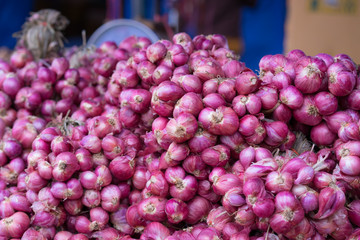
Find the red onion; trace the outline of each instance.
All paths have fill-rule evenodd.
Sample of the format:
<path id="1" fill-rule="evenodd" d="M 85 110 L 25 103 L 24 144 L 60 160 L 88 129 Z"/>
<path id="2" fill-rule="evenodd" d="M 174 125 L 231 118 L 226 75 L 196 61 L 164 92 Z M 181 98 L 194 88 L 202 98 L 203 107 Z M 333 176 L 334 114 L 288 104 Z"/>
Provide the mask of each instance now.
<path id="1" fill-rule="evenodd" d="M 280 89 L 279 97 L 280 101 L 287 106 L 292 109 L 296 109 L 302 106 L 303 104 L 304 99 L 302 94 L 298 89 L 293 86 L 289 86 L 285 88 L 281 90 Z"/>
<path id="2" fill-rule="evenodd" d="M 358 167 L 360 163 L 360 158 L 357 156 L 344 156 L 346 157 L 341 157 L 339 163 L 340 170 L 345 174 L 353 176 L 359 175 L 360 173 L 360 168 Z"/>
<path id="3" fill-rule="evenodd" d="M 57 155 L 63 152 L 69 152 L 73 150 L 72 142 L 71 141 L 68 137 L 62 136 L 56 136 L 51 142 L 51 149 L 54 154 Z"/>
<path id="4" fill-rule="evenodd" d="M 328 68 L 334 61 L 334 58 L 330 55 L 325 53 L 320 53 L 315 56 L 316 57 L 322 59 L 325 63 Z"/>
<path id="5" fill-rule="evenodd" d="M 211 227 L 215 228 L 216 230 L 221 231 L 224 229 L 225 224 L 226 224 L 232 220 L 231 216 L 228 214 L 224 207 L 217 207 L 219 208 L 212 209 L 209 213 L 207 220 L 207 224 Z"/>
<path id="6" fill-rule="evenodd" d="M 298 60 L 296 66 L 295 70 L 296 72 L 296 76 L 294 81 L 295 87 L 299 89 L 302 93 L 313 93 L 319 90 L 321 86 L 322 80 L 325 74 L 326 66 L 325 62 L 318 58 L 309 57 L 305 56 Z"/>
<path id="7" fill-rule="evenodd" d="M 5 218 L 10 216 L 15 213 L 15 211 L 11 205 L 10 200 L 8 199 L 6 199 L 1 202 L 0 203 L 0 216 L 1 218 Z"/>
<path id="8" fill-rule="evenodd" d="M 76 157 L 73 153 L 69 152 L 63 152 L 56 156 L 55 162 L 51 165 L 53 165 L 53 169 L 52 174 L 53 174 L 53 178 L 58 181 L 65 181 L 71 178 L 71 177 L 79 168 L 78 162 Z"/>
<path id="9" fill-rule="evenodd" d="M 215 109 L 221 106 L 225 106 L 226 104 L 225 100 L 224 99 L 220 94 L 216 93 L 210 93 L 203 98 L 203 102 L 205 106 L 206 107 Z"/>
<path id="10" fill-rule="evenodd" d="M 245 139 L 248 143 L 257 144 L 261 143 L 265 138 L 266 134 L 266 131 L 263 124 L 262 124 L 256 116 L 252 115 L 246 115 L 240 119 L 239 126 L 239 131 L 244 137 L 245 135 Z"/>
<path id="11" fill-rule="evenodd" d="M 184 169 L 179 166 L 174 166 L 176 167 L 170 167 L 166 169 L 165 174 L 165 178 L 167 182 L 171 184 L 175 184 L 179 181 L 183 179 L 186 175 Z"/>
<path id="12" fill-rule="evenodd" d="M 224 74 L 219 62 L 211 58 L 205 58 L 195 58 L 195 63 L 189 65 L 192 69 L 193 67 L 193 74 L 198 77 L 203 81 L 205 81 L 220 76 L 220 77 L 224 76 Z"/>
<path id="13" fill-rule="evenodd" d="M 166 204 L 166 199 L 160 197 L 154 196 L 144 199 L 139 203 L 138 208 L 138 212 L 143 219 L 150 221 L 164 221 L 166 218 L 165 208 Z"/>
<path id="14" fill-rule="evenodd" d="M 170 186 L 170 195 L 175 198 L 177 198 L 183 201 L 188 201 L 194 197 L 196 193 L 198 188 L 198 184 L 196 178 L 192 176 L 188 175 L 183 179 L 178 179 L 175 184 Z"/>
<path id="15" fill-rule="evenodd" d="M 360 105 L 360 90 L 358 89 L 353 90 L 348 96 L 347 99 L 347 103 L 348 107 L 354 110 L 360 110 L 359 103 Z"/>
<path id="16" fill-rule="evenodd" d="M 202 83 L 200 79 L 197 76 L 188 74 L 183 75 L 181 74 L 177 74 L 179 75 L 174 75 L 171 80 L 177 84 L 182 87 L 182 89 L 186 92 L 193 92 L 198 94 L 201 93 L 202 87 Z"/>
<path id="17" fill-rule="evenodd" d="M 132 178 L 132 183 L 134 187 L 140 190 L 144 188 L 145 188 L 146 184 L 147 181 L 150 176 L 150 174 L 146 167 L 142 166 L 136 166 L 134 174 Z"/>
<path id="18" fill-rule="evenodd" d="M 271 146 L 276 146 L 280 144 L 285 141 L 286 138 L 289 130 L 288 131 L 287 125 L 283 122 L 279 121 L 276 121 L 272 122 L 265 122 L 264 124 L 266 131 L 266 133 L 267 135 L 265 139 L 265 143 Z"/>
<path id="19" fill-rule="evenodd" d="M 201 154 L 201 159 L 207 164 L 213 167 L 219 166 L 220 167 L 225 166 L 228 162 L 230 159 L 230 150 L 227 146 L 223 145 L 217 145 L 212 147 L 211 147 L 204 150 Z"/>
<path id="20" fill-rule="evenodd" d="M 91 169 L 93 165 L 91 153 L 87 150 L 83 148 L 79 148 L 75 153 L 76 156 L 80 167 L 81 172 L 82 171 L 86 171 Z"/>
<path id="21" fill-rule="evenodd" d="M 28 216 L 25 213 L 21 212 L 16 212 L 11 216 L 7 218 L 3 218 L 0 222 L 0 236 L 3 236 L 7 238 L 20 238 L 30 225 L 30 220 Z"/>
<path id="22" fill-rule="evenodd" d="M 109 185 L 105 187 L 104 187 L 101 192 L 101 205 L 103 209 L 109 212 L 115 212 L 118 208 L 120 203 L 121 193 L 120 189 L 115 185 Z"/>
<path id="23" fill-rule="evenodd" d="M 32 190 L 36 192 L 40 191 L 40 190 L 48 184 L 47 180 L 44 179 L 40 177 L 37 171 L 35 171 L 30 173 L 26 176 L 25 181 L 27 188 L 27 189 Z"/>
<path id="24" fill-rule="evenodd" d="M 202 160 L 200 156 L 196 155 L 190 155 L 190 156 L 186 158 L 183 162 L 182 166 L 185 171 L 195 176 L 198 180 L 202 180 L 207 179 L 208 175 L 208 170 L 207 166 Z M 185 175 L 185 172 L 184 175 L 183 174 L 182 179 Z M 165 175 L 166 177 L 166 173 L 165 171 Z"/>
<path id="25" fill-rule="evenodd" d="M 181 143 L 186 141 L 192 138 L 195 134 L 197 130 L 197 123 L 196 119 L 192 114 L 188 113 L 180 113 L 177 118 L 173 119 L 172 119 L 167 123 L 166 130 L 168 134 L 172 140 L 178 143 Z"/>
<path id="26" fill-rule="evenodd" d="M 165 57 L 167 50 L 164 44 L 157 42 L 158 43 L 151 44 L 146 50 L 146 55 L 150 62 L 151 61 L 152 63 L 156 62 Z"/>
<path id="27" fill-rule="evenodd" d="M 253 92 L 257 90 L 259 86 L 260 81 L 259 80 L 255 73 L 251 71 L 246 71 L 248 72 L 243 72 L 240 74 L 236 76 L 236 83 L 235 87 L 238 94 L 245 95 Z"/>
<path id="28" fill-rule="evenodd" d="M 226 77 L 231 78 L 233 78 L 241 74 L 245 69 L 245 64 L 239 61 L 235 60 L 231 60 L 229 61 L 223 65 L 222 64 L 222 68 Z"/>
<path id="29" fill-rule="evenodd" d="M 270 87 L 264 86 L 263 86 L 256 92 L 256 96 L 260 98 L 262 104 L 262 108 L 266 110 L 270 110 L 274 108 L 278 102 L 278 93 L 276 89 Z"/>
<path id="30" fill-rule="evenodd" d="M 85 190 L 83 195 L 82 198 L 82 202 L 86 207 L 93 208 L 99 206 L 101 201 L 101 196 L 99 191 L 93 190 Z"/>
<path id="31" fill-rule="evenodd" d="M 328 217 L 345 205 L 345 195 L 342 190 L 335 186 L 336 187 L 327 187 L 321 190 L 319 194 L 319 210 L 315 216 L 314 214 L 314 218 L 319 219 L 323 219 Z"/>
<path id="32" fill-rule="evenodd" d="M 209 181 L 213 183 L 217 181 L 219 178 L 221 176 L 225 174 L 226 174 L 226 170 L 222 167 L 214 167 L 211 171 L 209 175 Z"/>
<path id="33" fill-rule="evenodd" d="M 327 73 L 329 77 L 329 87 L 328 85 L 329 90 L 333 95 L 338 96 L 345 96 L 349 94 L 353 89 L 355 85 L 356 81 L 356 79 L 353 73 L 347 70 L 345 65 L 343 63 L 339 62 L 334 62 L 336 63 L 331 64 L 327 70 Z"/>
<path id="34" fill-rule="evenodd" d="M 255 223 L 256 216 L 252 210 L 248 205 L 242 205 L 244 206 L 240 207 L 236 213 L 235 218 L 235 222 L 240 225 L 243 226 L 249 226 Z"/>
<path id="35" fill-rule="evenodd" d="M 152 239 L 164 239 L 170 235 L 170 230 L 159 222 L 150 222 L 145 228 L 140 238 L 141 240 Z"/>
<path id="36" fill-rule="evenodd" d="M 165 212 L 167 216 L 168 221 L 171 223 L 175 224 L 179 223 L 187 218 L 189 212 L 188 209 L 187 204 L 181 200 L 179 199 L 173 198 L 169 200 L 168 200 L 165 207 Z"/>
<path id="37" fill-rule="evenodd" d="M 324 120 L 325 120 L 330 130 L 334 133 L 338 133 L 338 132 L 342 125 L 343 125 L 346 123 L 352 122 L 352 119 L 350 115 L 344 111 L 338 111 L 333 114 L 328 116 L 324 116 Z"/>
<path id="38" fill-rule="evenodd" d="M 15 139 L 21 143 L 24 148 L 30 148 L 34 139 L 35 139 L 38 132 L 36 128 L 30 122 L 24 121 L 19 121 L 25 119 L 17 119 L 19 120 L 15 121 L 12 130 L 12 135 Z"/>
<path id="39" fill-rule="evenodd" d="M 239 207 L 245 204 L 246 202 L 243 196 L 242 195 L 242 188 L 240 187 L 235 187 L 227 191 L 222 199 L 222 204 L 226 211 L 230 213 L 234 213 L 237 209 Z"/>
<path id="40" fill-rule="evenodd" d="M 78 215 L 82 210 L 82 203 L 81 199 L 78 199 L 74 200 L 66 200 L 63 205 L 64 205 L 65 210 L 71 215 Z"/>
<path id="41" fill-rule="evenodd" d="M 185 113 L 186 112 L 191 114 L 195 116 L 195 117 L 198 116 L 198 115 L 203 108 L 203 104 L 200 97 L 196 94 L 191 92 L 189 93 L 187 93 L 182 97 L 178 100 L 174 108 L 173 115 L 176 119 L 181 113 Z"/>
<path id="42" fill-rule="evenodd" d="M 151 173 L 151 174 L 148 181 L 146 183 L 146 188 L 151 194 L 162 197 L 166 197 L 168 193 L 169 189 L 169 186 L 166 180 L 165 179 L 165 174 L 160 171 L 155 171 Z"/>
<path id="43" fill-rule="evenodd" d="M 338 101 L 336 97 L 330 93 L 328 92 L 320 92 L 315 95 L 314 100 L 315 105 L 321 115 L 330 115 L 336 112 L 336 111 L 338 107 Z"/>
<path id="44" fill-rule="evenodd" d="M 239 122 L 238 118 L 236 114 L 231 108 L 223 106 L 221 106 L 214 110 L 210 108 L 205 108 L 200 112 L 199 117 L 199 122 L 203 125 L 205 129 L 209 131 L 210 133 L 218 135 L 231 135 L 235 133 L 239 126 Z"/>
<path id="45" fill-rule="evenodd" d="M 290 230 L 296 225 L 300 223 L 304 218 L 304 211 L 300 203 L 294 196 L 291 192 L 284 191 L 277 194 L 275 198 L 275 205 L 276 209 L 274 214 L 270 220 L 270 225 L 273 230 L 279 234 L 288 232 Z"/>
<path id="46" fill-rule="evenodd" d="M 224 79 L 219 85 L 218 89 L 218 93 L 228 102 L 232 102 L 233 99 L 237 94 L 235 87 L 235 80 L 234 80 L 230 78 L 228 79 Z"/>
<path id="47" fill-rule="evenodd" d="M 271 85 L 275 87 L 276 89 L 280 90 L 289 86 L 292 82 L 291 75 L 290 77 L 287 73 L 280 71 L 282 72 L 278 72 L 271 80 Z"/>
<path id="48" fill-rule="evenodd" d="M 2 81 L 2 88 L 3 92 L 10 96 L 12 98 L 14 98 L 22 87 L 23 86 L 23 82 L 13 73 L 9 73 L 7 74 L 6 74 L 4 79 Z"/>
<path id="49" fill-rule="evenodd" d="M 193 52 L 194 48 L 194 46 L 191 38 L 187 33 L 183 32 L 175 34 L 172 38 L 172 40 L 174 44 L 180 44 L 184 49 L 187 54 L 191 54 Z"/>
<path id="50" fill-rule="evenodd" d="M 198 127 L 197 131 L 194 136 L 194 137 L 189 140 L 188 144 L 191 151 L 195 153 L 199 153 L 203 151 L 205 149 L 209 147 L 211 147 L 215 145 L 217 140 L 217 136 L 205 130 L 201 127 Z"/>
<path id="51" fill-rule="evenodd" d="M 236 175 L 228 173 L 221 176 L 216 180 L 215 180 L 213 184 L 213 188 L 216 194 L 225 195 L 226 192 L 231 189 L 235 187 L 241 187 L 242 183 L 242 182 Z"/>
<path id="52" fill-rule="evenodd" d="M 186 204 L 188 204 L 189 213 L 188 216 L 185 220 L 186 223 L 190 224 L 194 224 L 196 223 L 204 217 L 207 216 L 210 210 L 211 206 L 210 202 L 204 198 L 199 196 L 196 196 Z"/>
<path id="53" fill-rule="evenodd" d="M 294 182 L 296 184 L 308 184 L 312 182 L 315 172 L 314 173 L 314 168 L 309 166 L 305 166 L 301 168 L 300 167 L 297 177 Z"/>
<path id="54" fill-rule="evenodd" d="M 359 200 L 355 200 L 348 204 L 348 216 L 350 221 L 355 225 L 359 227 L 360 222 L 359 219 L 359 210 L 360 202 Z"/>
<path id="55" fill-rule="evenodd" d="M 152 83 L 152 75 L 156 68 L 156 65 L 148 61 L 143 61 L 139 63 L 137 67 L 137 73 L 143 82 L 148 83 L 148 84 Z"/>
<path id="56" fill-rule="evenodd" d="M 179 144 L 175 142 L 172 142 L 169 147 L 167 151 L 163 153 L 162 154 L 160 158 L 160 166 L 159 164 L 160 169 L 165 169 L 170 166 L 175 166 L 177 165 L 189 155 L 190 151 L 188 147 L 185 143 Z"/>
<path id="57" fill-rule="evenodd" d="M 126 180 L 130 178 L 131 178 L 134 173 L 135 169 L 135 163 L 134 159 L 128 156 L 119 156 L 112 160 L 109 166 L 109 168 L 114 177 L 115 177 L 120 180 Z"/>
<path id="58" fill-rule="evenodd" d="M 237 158 L 239 154 L 243 149 L 247 147 L 245 140 L 239 132 L 235 132 L 233 135 L 227 136 L 221 136 L 220 138 L 220 142 L 229 147 L 231 151 L 232 156 L 235 158 Z"/>
<path id="59" fill-rule="evenodd" d="M 318 209 L 319 204 L 318 199 L 319 193 L 309 187 L 305 185 L 294 185 L 292 189 L 292 193 L 299 199 L 302 206 L 306 214 L 307 213 L 313 211 L 317 209 Z"/>
<path id="60" fill-rule="evenodd" d="M 335 151 L 337 159 L 339 160 L 343 157 L 350 156 L 356 156 L 360 157 L 360 151 L 359 147 L 360 141 L 348 141 L 350 142 L 343 143 L 336 147 Z"/>
<path id="61" fill-rule="evenodd" d="M 320 123 L 321 121 L 321 116 L 314 102 L 314 97 L 309 95 L 304 98 L 304 102 L 301 108 L 294 110 L 293 113 L 294 118 L 299 122 L 307 125 L 314 126 Z"/>
<path id="62" fill-rule="evenodd" d="M 267 176 L 265 185 L 267 190 L 273 192 L 273 193 L 277 193 L 283 191 L 290 191 L 293 185 L 293 178 L 291 174 L 287 172 L 280 173 L 278 172 L 272 172 L 267 175 Z"/>
<path id="63" fill-rule="evenodd" d="M 125 205 L 121 205 L 120 208 L 118 206 L 118 210 L 110 215 L 110 221 L 116 230 L 118 230 L 123 233 L 130 234 L 134 233 L 133 232 L 133 230 L 131 226 L 127 223 L 126 216 L 127 208 Z"/>
<path id="64" fill-rule="evenodd" d="M 234 110 L 238 115 L 240 117 L 244 116 L 246 112 L 249 112 L 251 114 L 256 114 L 260 112 L 261 108 L 261 101 L 259 97 L 253 94 L 249 94 L 248 96 L 243 95 L 239 95 L 234 98 L 232 102 L 232 105 Z"/>
<path id="65" fill-rule="evenodd" d="M 311 138 L 314 143 L 318 145 L 322 145 L 325 146 L 330 145 L 335 141 L 336 137 L 336 135 L 330 131 L 330 130 L 325 122 L 323 122 L 312 128 L 311 133 Z"/>

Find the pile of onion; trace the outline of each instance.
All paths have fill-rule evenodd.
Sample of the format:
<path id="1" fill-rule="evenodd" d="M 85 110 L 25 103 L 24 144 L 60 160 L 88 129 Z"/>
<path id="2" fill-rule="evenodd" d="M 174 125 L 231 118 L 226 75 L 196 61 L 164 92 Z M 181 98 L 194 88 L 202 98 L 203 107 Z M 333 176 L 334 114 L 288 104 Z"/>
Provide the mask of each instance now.
<path id="1" fill-rule="evenodd" d="M 16 48 L 9 61 L 0 60 L 0 239 L 122 239 L 191 240 L 220 239 L 229 240 L 252 239 L 357 239 L 360 235 L 360 191 L 360 76 L 358 67 L 349 56 L 344 54 L 307 56 L 302 50 L 294 50 L 284 55 L 266 55 L 259 62 L 259 74 L 245 66 L 228 47 L 226 38 L 221 35 L 199 35 L 192 38 L 187 33 L 176 33 L 171 40 L 161 40 L 154 43 L 144 37 L 130 37 L 119 43 L 105 42 L 94 51 L 82 52 L 65 51 L 63 57 L 35 61 L 28 49 Z"/>

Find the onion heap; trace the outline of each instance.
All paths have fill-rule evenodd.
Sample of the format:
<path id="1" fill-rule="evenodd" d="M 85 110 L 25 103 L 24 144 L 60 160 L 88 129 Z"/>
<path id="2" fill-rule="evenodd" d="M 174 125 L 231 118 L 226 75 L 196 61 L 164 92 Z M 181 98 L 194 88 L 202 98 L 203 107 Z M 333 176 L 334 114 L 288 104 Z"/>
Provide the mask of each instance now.
<path id="1" fill-rule="evenodd" d="M 216 34 L 191 38 L 187 33 L 178 33 L 170 40 L 160 40 L 154 43 L 144 37 L 130 37 L 117 44 L 107 41 L 93 51 L 81 49 L 68 51 L 61 57 L 34 61 L 30 51 L 21 47 L 14 51 L 9 62 L 0 60 L 0 239 L 123 239 L 190 240 L 221 239 L 228 240 L 257 239 L 358 239 L 360 235 L 360 113 L 360 81 L 359 68 L 348 55 L 340 54 L 333 57 L 327 54 L 308 56 L 301 50 L 294 50 L 284 55 L 266 55 L 259 62 L 259 75 L 247 67 L 228 47 L 226 37 Z"/>

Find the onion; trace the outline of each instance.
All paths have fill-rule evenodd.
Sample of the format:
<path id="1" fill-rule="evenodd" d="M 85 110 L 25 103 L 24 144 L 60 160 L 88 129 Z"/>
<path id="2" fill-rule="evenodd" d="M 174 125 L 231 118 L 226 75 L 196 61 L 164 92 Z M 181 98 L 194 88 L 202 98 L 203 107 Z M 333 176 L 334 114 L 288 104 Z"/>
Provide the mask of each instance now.
<path id="1" fill-rule="evenodd" d="M 293 111 L 293 115 L 296 121 L 307 125 L 314 126 L 320 123 L 322 119 L 320 113 L 319 115 L 319 111 L 314 102 L 314 97 L 310 95 L 309 95 L 304 98 L 303 106 L 302 104 L 301 108 L 300 108 Z"/>
<path id="2" fill-rule="evenodd" d="M 171 223 L 175 224 L 179 223 L 187 218 L 189 211 L 186 203 L 179 199 L 173 198 L 169 200 L 168 200 L 165 207 L 165 212 L 167 216 L 168 221 Z"/>
<path id="3" fill-rule="evenodd" d="M 357 156 L 344 156 L 346 157 L 341 157 L 339 163 L 340 170 L 345 174 L 353 176 L 359 175 L 360 174 L 360 170 L 359 166 L 360 162 L 360 158 Z"/>
<path id="4" fill-rule="evenodd" d="M 195 196 L 192 200 L 187 203 L 188 205 L 189 212 L 188 217 L 184 220 L 189 224 L 194 224 L 196 223 L 204 217 L 207 216 L 210 210 L 211 206 L 209 201 L 204 198 L 199 196 Z"/>
<path id="5" fill-rule="evenodd" d="M 143 219 L 150 221 L 162 221 L 166 220 L 165 205 L 166 207 L 166 199 L 159 197 L 153 196 L 146 199 L 144 199 L 139 203 L 138 208 L 138 212 Z"/>
<path id="6" fill-rule="evenodd" d="M 17 212 L 7 218 L 3 218 L 0 222 L 0 236 L 8 237 L 13 238 L 20 238 L 30 225 L 30 220 L 28 216 L 25 213 L 21 212 Z"/>
<path id="7" fill-rule="evenodd" d="M 246 112 L 249 112 L 251 114 L 256 114 L 260 112 L 261 110 L 261 99 L 257 96 L 253 94 L 249 94 L 248 96 L 243 95 L 239 95 L 234 98 L 232 102 L 232 105 L 234 110 L 238 115 L 240 117 L 244 116 Z"/>
<path id="8" fill-rule="evenodd" d="M 180 113 L 176 119 L 170 119 L 166 126 L 166 130 L 170 138 L 174 141 L 178 143 L 181 143 L 186 141 L 192 138 L 195 134 L 197 130 L 198 125 L 196 119 L 192 114 L 188 113 Z"/>
<path id="9" fill-rule="evenodd" d="M 329 90 L 333 95 L 338 96 L 345 96 L 349 94 L 353 89 L 355 85 L 356 81 L 356 79 L 353 73 L 347 70 L 345 65 L 343 63 L 339 62 L 335 62 L 328 67 L 327 73 L 329 77 L 329 87 L 328 85 Z"/>
<path id="10" fill-rule="evenodd" d="M 311 129 L 311 131 L 310 135 L 313 142 L 318 145 L 322 145 L 325 146 L 330 145 L 335 141 L 336 137 L 336 135 L 332 132 L 331 131 L 325 122 L 323 122 L 315 126 Z"/>
<path id="11" fill-rule="evenodd" d="M 189 140 L 188 144 L 191 151 L 195 153 L 199 153 L 201 152 L 205 149 L 209 147 L 211 147 L 215 145 L 217 140 L 217 136 L 205 130 L 201 127 L 199 126 L 196 133 L 195 133 L 194 137 Z"/>
<path id="12" fill-rule="evenodd" d="M 313 93 L 319 90 L 321 86 L 322 80 L 325 74 L 326 69 L 326 65 L 324 61 L 318 58 L 304 56 L 298 60 L 296 66 L 295 70 L 296 76 L 294 80 L 295 87 L 299 89 L 302 93 Z"/>
<path id="13" fill-rule="evenodd" d="M 243 205 L 245 206 L 240 207 L 237 212 L 235 216 L 235 222 L 242 226 L 249 226 L 255 223 L 256 216 L 252 210 L 248 205 Z"/>
<path id="14" fill-rule="evenodd" d="M 250 144 L 259 144 L 265 139 L 266 135 L 266 130 L 263 124 L 256 116 L 252 115 L 246 115 L 240 119 L 239 126 L 239 131 L 244 137 L 245 135 L 245 140 Z"/>
<path id="15" fill-rule="evenodd" d="M 166 197 L 168 193 L 169 189 L 169 186 L 165 178 L 165 175 L 160 171 L 155 171 L 151 173 L 151 174 L 148 181 L 146 183 L 146 189 L 153 195 L 159 196 L 162 197 Z"/>
<path id="16" fill-rule="evenodd" d="M 355 200 L 348 204 L 349 211 L 348 209 L 349 220 L 354 224 L 359 227 L 360 222 L 359 219 L 359 206 L 360 202 L 359 200 Z"/>
<path id="17" fill-rule="evenodd" d="M 266 131 L 267 137 L 266 135 L 265 142 L 265 143 L 271 146 L 276 146 L 280 144 L 285 141 L 286 138 L 289 130 L 288 129 L 286 124 L 280 121 L 275 121 L 273 122 L 265 122 L 264 124 Z"/>
<path id="18" fill-rule="evenodd" d="M 169 237 L 170 233 L 169 229 L 165 227 L 165 226 L 158 222 L 152 222 L 148 224 L 144 230 L 144 231 L 141 236 L 140 239 L 144 240 L 149 239 L 165 239 L 168 235 Z"/>
<path id="19" fill-rule="evenodd" d="M 271 217 L 270 221 L 270 225 L 273 230 L 278 233 L 285 233 L 291 230 L 295 226 L 301 222 L 304 218 L 304 211 L 300 203 L 294 196 L 291 192 L 284 191 L 277 194 L 275 198 L 275 214 Z"/>
<path id="20" fill-rule="evenodd" d="M 257 96 L 261 99 L 262 107 L 263 109 L 268 110 L 273 109 L 276 105 L 278 102 L 278 95 L 277 90 L 271 87 L 263 86 L 256 92 L 256 96 Z"/>
<path id="21" fill-rule="evenodd" d="M 222 199 L 222 204 L 224 208 L 225 208 L 227 212 L 232 213 L 236 212 L 237 208 L 245 204 L 246 203 L 244 198 L 242 195 L 242 188 L 240 187 L 234 187 L 227 191 Z"/>
<path id="22" fill-rule="evenodd" d="M 242 184 L 241 181 L 236 175 L 228 173 L 221 176 L 216 180 L 215 180 L 213 184 L 213 188 L 216 194 L 225 195 L 226 192 L 235 187 L 241 187 Z"/>
<path id="23" fill-rule="evenodd" d="M 114 177 L 115 177 L 120 180 L 126 180 L 132 177 L 134 173 L 135 169 L 135 163 L 134 159 L 128 156 L 119 156 L 112 160 L 109 166 L 109 168 Z"/>
<path id="24" fill-rule="evenodd" d="M 229 160 L 230 158 L 230 149 L 224 145 L 216 145 L 216 146 L 209 148 L 205 149 L 201 154 L 201 159 L 207 164 L 213 167 L 218 166 L 225 166 Z"/>
<path id="25" fill-rule="evenodd" d="M 251 71 L 247 71 L 242 73 L 237 76 L 236 77 L 236 82 L 235 87 L 238 94 L 245 95 L 253 92 L 257 90 L 259 86 L 260 81 L 259 80 L 255 73 Z"/>
<path id="26" fill-rule="evenodd" d="M 283 191 L 290 191 L 293 185 L 293 178 L 291 174 L 287 172 L 281 173 L 276 172 L 272 172 L 267 175 L 267 176 L 265 185 L 267 190 L 272 191 L 270 192 L 277 193 Z"/>
<path id="27" fill-rule="evenodd" d="M 315 95 L 314 100 L 315 105 L 317 108 L 319 112 L 319 114 L 324 115 L 330 115 L 336 112 L 336 111 L 338 107 L 338 101 L 336 97 L 330 93 L 328 92 L 320 92 Z"/>

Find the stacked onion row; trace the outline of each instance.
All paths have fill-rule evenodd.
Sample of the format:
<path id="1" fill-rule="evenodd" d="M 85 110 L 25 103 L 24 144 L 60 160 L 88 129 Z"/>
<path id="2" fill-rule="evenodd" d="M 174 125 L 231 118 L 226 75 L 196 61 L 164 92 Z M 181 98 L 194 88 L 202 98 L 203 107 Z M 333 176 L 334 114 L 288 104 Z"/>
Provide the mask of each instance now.
<path id="1" fill-rule="evenodd" d="M 197 36 L 192 39 L 187 33 L 177 33 L 171 40 L 163 40 L 153 43 L 142 37 L 129 37 L 120 43 L 106 42 L 94 51 L 67 52 L 61 57 L 35 62 L 27 49 L 21 48 L 14 51 L 9 62 L 0 61 L 0 234 L 0 239 L 142 239 L 190 240 L 221 239 L 227 240 L 250 239 L 358 239 L 360 234 L 359 176 L 360 172 L 360 84 L 358 67 L 346 54 L 307 56 L 301 50 L 294 50 L 285 55 L 265 56 L 260 60 L 260 75 L 247 68 L 227 46 L 227 40 L 222 35 Z M 294 142 L 298 146 L 300 132 L 315 144 L 305 149 L 293 148 Z"/>

